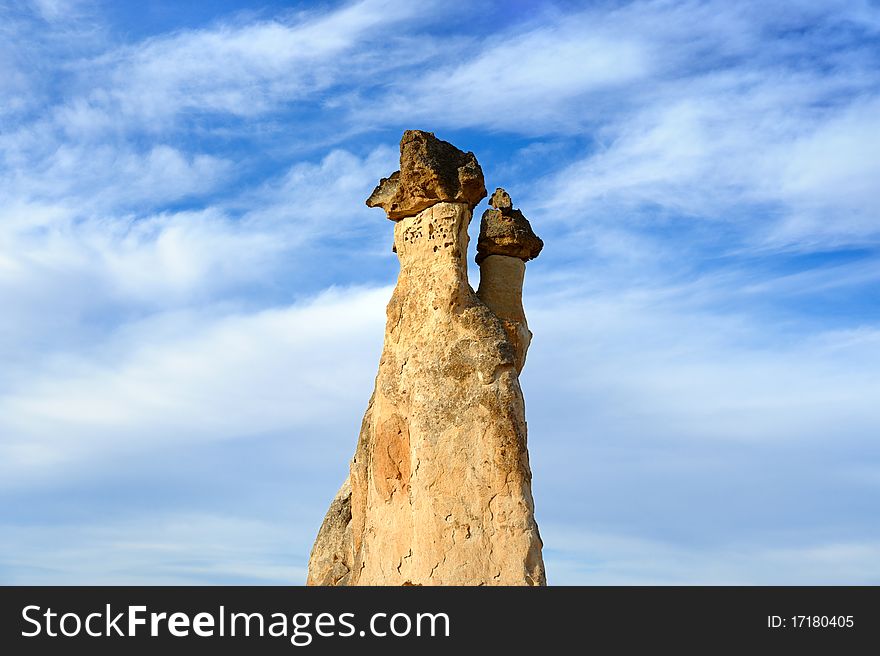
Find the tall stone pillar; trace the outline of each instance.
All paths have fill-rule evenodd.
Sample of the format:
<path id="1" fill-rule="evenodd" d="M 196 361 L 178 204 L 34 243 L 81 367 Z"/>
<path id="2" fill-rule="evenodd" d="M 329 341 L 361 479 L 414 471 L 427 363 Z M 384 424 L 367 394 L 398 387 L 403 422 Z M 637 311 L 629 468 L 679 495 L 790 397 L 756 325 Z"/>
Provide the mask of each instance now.
<path id="1" fill-rule="evenodd" d="M 382 180 L 366 204 L 383 208 L 394 223 L 394 246 L 401 265 L 397 284 L 388 306 L 384 345 L 374 391 L 366 410 L 348 478 L 333 501 L 320 530 L 310 557 L 308 583 L 316 585 L 544 585 L 545 577 L 540 538 L 534 517 L 523 399 L 518 378 L 527 345 L 518 340 L 520 325 L 528 333 L 520 301 L 518 313 L 511 289 L 521 289 L 522 277 L 508 255 L 488 254 L 482 264 L 487 278 L 483 301 L 470 287 L 467 276 L 468 227 L 474 206 L 486 195 L 482 171 L 473 154 L 464 152 L 424 131 L 406 131 L 401 141 L 400 170 Z M 503 279 L 509 270 L 520 278 L 509 285 Z M 498 257 L 498 266 L 485 261 Z"/>

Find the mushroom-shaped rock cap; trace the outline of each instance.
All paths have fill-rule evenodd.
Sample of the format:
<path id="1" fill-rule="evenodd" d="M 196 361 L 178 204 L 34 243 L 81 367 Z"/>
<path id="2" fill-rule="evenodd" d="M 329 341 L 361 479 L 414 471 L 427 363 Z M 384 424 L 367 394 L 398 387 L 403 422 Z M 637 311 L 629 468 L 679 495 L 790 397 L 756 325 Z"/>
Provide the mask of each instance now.
<path id="1" fill-rule="evenodd" d="M 509 193 L 498 187 L 489 202 L 497 209 L 488 209 L 483 213 L 477 247 L 476 263 L 480 263 L 490 255 L 503 255 L 517 258 L 527 261 L 538 256 L 543 247 L 543 242 L 533 231 L 529 222 L 519 209 L 513 209 Z"/>
<path id="2" fill-rule="evenodd" d="M 437 203 L 445 201 L 467 203 L 472 209 L 487 195 L 482 170 L 473 153 L 465 153 L 449 143 L 436 138 L 433 133 L 417 130 L 406 130 L 400 142 L 400 169 L 387 178 L 383 178 L 365 203 L 370 207 L 383 207 L 389 219 L 398 220 L 415 214 Z"/>

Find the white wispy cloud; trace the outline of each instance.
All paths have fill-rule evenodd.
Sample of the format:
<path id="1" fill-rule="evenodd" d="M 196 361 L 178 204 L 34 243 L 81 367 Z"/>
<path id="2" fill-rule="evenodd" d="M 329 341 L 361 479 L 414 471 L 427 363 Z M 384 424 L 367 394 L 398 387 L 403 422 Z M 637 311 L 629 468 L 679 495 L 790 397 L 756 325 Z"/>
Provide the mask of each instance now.
<path id="1" fill-rule="evenodd" d="M 820 93 L 795 105 L 774 81 L 756 80 L 746 88 L 721 90 L 714 83 L 686 90 L 668 103 L 651 107 L 615 128 L 608 128 L 608 145 L 548 179 L 547 215 L 577 222 L 584 215 L 615 219 L 622 211 L 638 219 L 640 208 L 647 206 L 697 219 L 720 220 L 740 225 L 756 248 L 771 244 L 808 248 L 877 241 L 877 198 L 873 188 L 878 171 L 872 153 L 877 147 L 877 108 L 880 97 L 857 99 L 842 107 L 816 111 L 809 106 L 828 96 Z M 571 205 L 583 208 L 575 213 L 558 211 Z M 753 218 L 764 207 L 763 220 Z M 816 83 L 800 79 L 797 86 Z"/>
<path id="2" fill-rule="evenodd" d="M 184 192 L 201 193 L 219 183 L 214 171 L 228 172 L 228 165 L 194 158 L 187 163 L 179 153 L 156 147 L 152 160 L 113 158 L 113 150 L 95 154 L 96 164 L 84 170 L 65 167 L 51 176 L 8 186 L 11 202 L 0 209 L 0 296 L 6 309 L 0 319 L 0 353 L 11 358 L 37 357 L 40 350 L 64 349 L 93 340 L 101 340 L 119 324 L 153 313 L 218 303 L 271 305 L 272 299 L 247 301 L 248 297 L 261 291 L 288 299 L 291 293 L 279 287 L 281 279 L 332 283 L 334 279 L 321 273 L 335 270 L 332 261 L 358 257 L 362 267 L 391 258 L 383 221 L 363 205 L 378 171 L 388 169 L 394 158 L 391 150 L 382 146 L 362 158 L 345 151 L 332 151 L 316 163 L 298 163 L 258 186 L 206 207 L 189 210 L 146 212 L 140 206 L 171 200 Z M 314 286 L 294 291 L 297 296 L 314 292 Z"/>
<path id="3" fill-rule="evenodd" d="M 626 84 L 635 84 L 652 70 L 648 54 L 639 40 L 608 32 L 592 24 L 588 16 L 560 18 L 555 25 L 538 27 L 526 31 L 516 30 L 457 48 L 465 55 L 449 65 L 440 64 L 414 80 L 406 72 L 391 81 L 393 90 L 389 97 L 354 114 L 358 120 L 379 122 L 404 120 L 459 127 L 486 127 L 494 131 L 507 129 L 528 134 L 541 134 L 584 125 L 590 122 L 590 100 L 601 93 L 609 93 Z"/>
<path id="4" fill-rule="evenodd" d="M 535 337 L 523 383 L 530 398 L 530 427 L 551 432 L 561 424 L 584 427 L 585 434 L 600 432 L 602 442 L 611 434 L 634 440 L 728 440 L 758 444 L 788 443 L 822 445 L 833 435 L 839 446 L 855 454 L 880 421 L 875 399 L 880 397 L 880 377 L 877 373 L 880 333 L 874 328 L 797 332 L 791 331 L 783 342 L 778 335 L 787 328 L 758 312 L 718 308 L 713 294 L 703 295 L 693 288 L 654 287 L 543 302 L 534 297 L 527 313 Z M 565 419 L 556 420 L 545 414 L 545 404 L 551 400 L 568 408 Z M 579 445 L 566 443 L 563 448 L 578 451 Z"/>
<path id="5" fill-rule="evenodd" d="M 153 132 L 166 130 L 185 114 L 221 113 L 240 117 L 253 117 L 302 99 L 311 99 L 344 78 L 351 82 L 351 76 L 393 65 L 374 55 L 361 53 L 364 43 L 376 41 L 377 35 L 417 13 L 413 4 L 391 0 L 363 0 L 329 11 L 304 12 L 257 22 L 221 23 L 216 26 L 154 37 L 145 41 L 109 52 L 79 65 L 80 88 L 85 91 L 56 109 L 54 120 L 69 136 L 86 137 L 114 130 L 135 128 Z"/>
<path id="6" fill-rule="evenodd" d="M 21 198 L 31 202 L 67 203 L 71 211 L 80 215 L 99 211 L 129 209 L 135 206 L 152 207 L 212 191 L 230 177 L 232 162 L 204 154 L 188 154 L 165 144 L 157 144 L 142 152 L 134 151 L 128 147 L 108 144 L 85 146 L 60 143 L 47 158 L 33 162 L 32 166 L 19 168 L 10 175 L 2 186 L 11 198 Z"/>
<path id="7" fill-rule="evenodd" d="M 518 197 L 527 206 L 546 209 L 541 218 L 570 228 L 591 221 L 642 221 L 646 209 L 683 219 L 720 220 L 737 228 L 749 248 L 813 249 L 876 242 L 876 134 L 880 83 L 871 49 L 866 45 L 880 20 L 877 9 L 868 3 L 786 3 L 776 11 L 765 11 L 755 3 L 693 2 L 638 2 L 557 14 L 549 11 L 483 38 L 453 44 L 460 54 L 449 63 L 440 58 L 414 78 L 405 68 L 386 77 L 387 92 L 373 102 L 353 94 L 351 111 L 355 120 L 380 125 L 406 123 L 501 131 L 570 142 L 581 151 L 573 160 L 533 158 L 532 167 L 519 173 L 509 186 L 522 185 L 528 195 Z M 536 162 L 545 162 L 542 181 L 534 182 Z"/>
<path id="8" fill-rule="evenodd" d="M 110 458 L 138 457 L 136 453 L 186 441 L 214 441 L 281 430 L 327 430 L 321 427 L 327 417 L 340 416 L 340 408 L 361 407 L 364 402 L 357 390 L 368 389 L 379 350 L 383 324 L 383 307 L 391 290 L 385 289 L 328 292 L 308 303 L 244 314 L 216 310 L 156 316 L 129 324 L 112 338 L 81 353 L 62 353 L 18 371 L 0 393 L 0 443 L 3 486 L 31 485 L 66 472 L 84 472 Z"/>
<path id="9" fill-rule="evenodd" d="M 377 171 L 392 172 L 398 165 L 398 151 L 388 146 L 380 146 L 361 158 L 345 150 L 333 149 L 318 162 L 299 162 L 255 188 L 246 190 L 229 204 L 243 211 L 243 222 L 251 228 L 261 225 L 288 232 L 294 245 L 318 245 L 321 237 L 330 236 L 347 240 L 363 238 L 368 242 L 380 231 L 375 228 L 382 225 L 381 216 L 365 207 L 364 201 L 376 183 Z M 367 245 L 362 242 L 359 246 L 363 250 Z M 369 233 L 365 234 L 365 227 L 369 227 Z"/>

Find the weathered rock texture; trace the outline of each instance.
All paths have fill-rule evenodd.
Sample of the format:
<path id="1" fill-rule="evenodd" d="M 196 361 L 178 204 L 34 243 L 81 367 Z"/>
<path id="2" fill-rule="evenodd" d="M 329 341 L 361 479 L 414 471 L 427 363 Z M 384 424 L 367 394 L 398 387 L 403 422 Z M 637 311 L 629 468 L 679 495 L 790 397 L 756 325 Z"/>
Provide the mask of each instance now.
<path id="1" fill-rule="evenodd" d="M 519 209 L 513 209 L 510 195 L 503 189 L 497 188 L 489 201 L 493 208 L 486 210 L 482 217 L 477 248 L 478 252 L 476 260 L 478 264 L 485 258 L 491 255 L 501 255 L 513 257 L 526 261 L 536 258 L 543 247 L 543 242 L 533 231 L 529 222 Z"/>
<path id="2" fill-rule="evenodd" d="M 525 259 L 496 254 L 483 258 L 480 296 L 468 284 L 466 254 L 472 209 L 486 193 L 477 159 L 426 132 L 406 131 L 401 142 L 401 171 L 382 182 L 366 203 L 383 207 L 395 222 L 394 241 L 401 269 L 387 312 L 385 340 L 374 391 L 365 414 L 349 477 L 332 503 L 314 545 L 309 564 L 309 585 L 545 585 L 540 536 L 534 518 L 523 399 L 518 378 L 529 342 L 518 331 L 528 333 L 520 299 Z M 533 258 L 538 253 L 531 244 L 524 246 Z"/>
<path id="3" fill-rule="evenodd" d="M 442 201 L 466 203 L 471 210 L 487 195 L 482 170 L 472 152 L 464 153 L 451 144 L 436 138 L 433 133 L 415 130 L 406 130 L 400 142 L 400 170 L 395 172 L 388 178 L 383 178 L 366 202 L 369 207 L 383 207 L 389 219 L 396 220 L 412 216 Z"/>
<path id="4" fill-rule="evenodd" d="M 520 210 L 513 208 L 511 197 L 504 189 L 498 187 L 489 200 L 493 209 L 486 210 L 482 217 L 478 242 L 476 261 L 481 267 L 480 282 L 477 295 L 493 312 L 500 320 L 514 350 L 517 372 L 522 370 L 532 335 L 528 327 L 522 303 L 522 290 L 525 272 L 525 262 L 538 256 L 543 247 L 543 242 L 533 231 L 530 224 Z"/>

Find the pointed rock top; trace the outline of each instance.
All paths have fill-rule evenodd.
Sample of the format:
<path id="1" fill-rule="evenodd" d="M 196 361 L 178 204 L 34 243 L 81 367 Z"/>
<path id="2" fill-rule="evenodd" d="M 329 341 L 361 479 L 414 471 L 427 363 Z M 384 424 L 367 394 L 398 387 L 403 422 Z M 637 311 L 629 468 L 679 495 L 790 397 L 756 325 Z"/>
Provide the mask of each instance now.
<path id="1" fill-rule="evenodd" d="M 489 201 L 489 205 L 493 208 L 498 209 L 512 209 L 512 201 L 510 196 L 505 189 L 498 187 L 492 195 Z"/>
<path id="2" fill-rule="evenodd" d="M 398 220 L 415 214 L 439 202 L 462 202 L 474 207 L 487 195 L 481 167 L 472 152 L 463 152 L 450 143 L 437 139 L 433 133 L 419 130 L 406 130 L 400 140 L 400 169 L 387 178 L 383 178 L 366 201 L 368 207 L 383 207 L 389 219 Z"/>
<path id="3" fill-rule="evenodd" d="M 476 263 L 480 263 L 490 255 L 503 255 L 517 258 L 527 261 L 536 258 L 543 248 L 543 241 L 534 233 L 529 222 L 520 210 L 513 208 L 510 195 L 503 188 L 496 188 L 489 201 L 493 209 L 486 210 L 482 217 L 477 247 Z"/>

